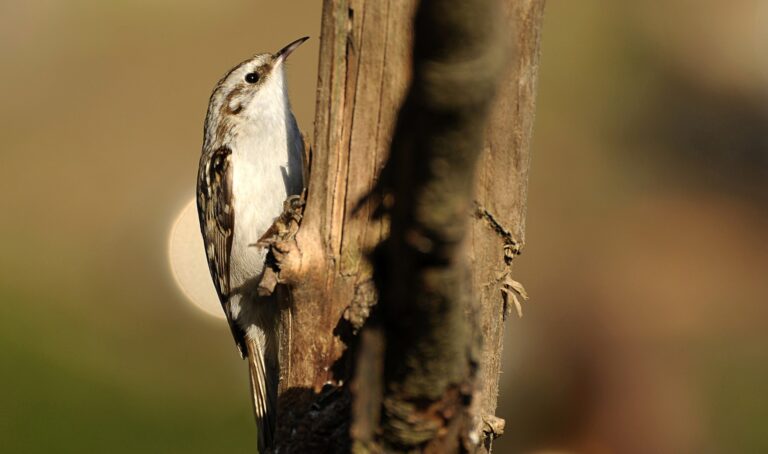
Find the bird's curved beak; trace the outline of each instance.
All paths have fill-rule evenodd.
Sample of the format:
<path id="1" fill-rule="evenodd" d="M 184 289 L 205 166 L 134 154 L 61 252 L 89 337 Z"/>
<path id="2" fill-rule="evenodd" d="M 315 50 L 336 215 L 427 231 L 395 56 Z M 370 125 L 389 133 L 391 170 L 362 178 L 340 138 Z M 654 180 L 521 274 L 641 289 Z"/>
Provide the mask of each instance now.
<path id="1" fill-rule="evenodd" d="M 306 36 L 292 42 L 283 48 L 275 54 L 275 66 L 280 64 L 287 59 L 288 56 L 297 48 L 310 37 Z"/>

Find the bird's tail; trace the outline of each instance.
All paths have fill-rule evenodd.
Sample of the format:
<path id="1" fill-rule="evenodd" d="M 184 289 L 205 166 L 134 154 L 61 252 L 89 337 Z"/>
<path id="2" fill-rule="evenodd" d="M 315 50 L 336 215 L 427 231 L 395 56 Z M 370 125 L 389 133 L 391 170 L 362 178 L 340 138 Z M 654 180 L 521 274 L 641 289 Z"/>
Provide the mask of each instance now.
<path id="1" fill-rule="evenodd" d="M 277 348 L 275 348 L 274 330 L 270 329 L 268 334 L 263 332 L 253 336 L 246 336 L 247 355 L 253 404 L 258 434 L 258 453 L 263 453 L 272 446 L 275 428 L 278 378 L 279 371 L 277 361 Z"/>

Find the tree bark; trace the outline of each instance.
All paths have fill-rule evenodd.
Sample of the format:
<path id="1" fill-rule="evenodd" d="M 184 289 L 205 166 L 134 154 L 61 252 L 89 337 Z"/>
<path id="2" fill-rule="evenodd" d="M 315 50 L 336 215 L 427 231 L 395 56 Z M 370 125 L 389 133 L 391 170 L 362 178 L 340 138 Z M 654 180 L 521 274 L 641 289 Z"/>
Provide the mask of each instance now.
<path id="1" fill-rule="evenodd" d="M 496 404 L 503 324 L 513 297 L 509 267 L 524 241 L 525 197 L 543 0 L 503 0 L 503 15 L 488 15 L 494 0 L 422 2 L 416 29 L 426 33 L 416 40 L 414 84 L 398 119 L 411 77 L 412 28 L 417 2 L 413 0 L 324 0 L 315 127 L 306 207 L 299 232 L 280 265 L 280 278 L 291 290 L 283 295 L 280 392 L 276 452 L 348 452 L 355 441 L 355 450 L 458 449 L 461 437 L 466 448 L 490 449 L 490 440 L 504 428 L 493 416 Z M 502 17 L 502 36 L 517 48 L 509 71 L 503 73 L 503 46 L 495 45 L 492 23 Z M 392 146 L 393 154 L 386 168 L 397 170 L 395 178 L 381 177 L 385 186 L 375 185 Z M 377 217 L 376 203 L 358 204 L 369 193 L 381 195 L 379 208 L 392 216 Z M 369 255 L 379 243 L 374 261 L 383 303 L 377 306 L 378 294 Z M 403 425 L 418 409 L 430 424 Z M 505 74 L 496 103 L 489 105 L 500 75 Z M 371 310 L 375 320 L 358 336 Z M 362 353 L 357 348 L 359 336 L 364 339 Z M 398 139 L 391 145 L 396 122 Z M 443 68 L 428 61 L 446 62 Z"/>
<path id="2" fill-rule="evenodd" d="M 482 150 L 489 110 L 506 64 L 507 53 L 501 43 L 498 0 L 421 0 L 415 19 L 413 82 L 400 112 L 389 159 L 378 184 L 380 200 L 392 199 L 392 207 L 386 207 L 392 231 L 376 250 L 374 264 L 379 301 L 369 324 L 375 335 L 366 337 L 359 357 L 366 358 L 379 351 L 384 373 L 377 385 L 366 389 L 358 378 L 356 398 L 374 402 L 371 415 L 355 414 L 356 419 L 379 421 L 377 433 L 362 434 L 360 449 L 392 451 L 458 452 L 461 447 L 469 451 L 479 438 L 472 440 L 469 407 L 473 397 L 477 366 L 480 360 L 473 337 L 471 273 L 463 244 L 470 224 L 475 169 Z M 373 390 L 381 395 L 367 396 Z"/>
<path id="3" fill-rule="evenodd" d="M 371 190 L 387 156 L 397 112 L 409 82 L 410 29 L 415 3 L 411 0 L 325 0 L 323 9 L 315 126 L 306 208 L 295 246 L 286 256 L 288 262 L 281 264 L 280 276 L 290 287 L 290 300 L 283 311 L 280 392 L 278 405 L 277 452 L 344 452 L 349 450 L 349 391 L 345 385 L 351 376 L 357 334 L 376 298 L 372 277 L 372 268 L 365 256 L 381 239 L 386 225 L 379 219 L 373 220 L 368 206 L 353 213 L 356 203 Z"/>
<path id="4" fill-rule="evenodd" d="M 485 146 L 477 171 L 475 182 L 475 217 L 469 237 L 469 252 L 472 270 L 472 288 L 474 292 L 479 332 L 483 340 L 473 411 L 484 439 L 483 450 L 490 452 L 493 440 L 504 432 L 504 421 L 495 417 L 501 368 L 504 322 L 515 311 L 518 289 L 511 278 L 512 262 L 522 251 L 525 241 L 528 178 L 531 161 L 531 145 L 536 103 L 536 94 L 542 26 L 545 0 L 503 0 L 503 19 L 506 25 L 508 44 L 515 49 L 514 57 L 497 94 L 486 133 Z M 523 290 L 522 297 L 528 299 Z"/>

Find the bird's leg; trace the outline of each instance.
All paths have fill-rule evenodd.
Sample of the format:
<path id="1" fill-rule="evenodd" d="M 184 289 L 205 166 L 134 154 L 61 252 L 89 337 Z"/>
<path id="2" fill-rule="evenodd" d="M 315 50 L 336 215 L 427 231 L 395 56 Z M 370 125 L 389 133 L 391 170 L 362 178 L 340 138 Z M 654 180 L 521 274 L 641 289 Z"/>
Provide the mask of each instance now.
<path id="1" fill-rule="evenodd" d="M 269 295 L 273 293 L 276 285 L 285 281 L 279 276 L 284 267 L 287 258 L 293 251 L 297 249 L 295 236 L 298 231 L 305 203 L 305 191 L 300 195 L 291 195 L 284 202 L 283 211 L 273 224 L 254 246 L 264 247 L 268 249 L 268 257 L 262 278 L 259 284 L 259 293 L 263 295 Z"/>

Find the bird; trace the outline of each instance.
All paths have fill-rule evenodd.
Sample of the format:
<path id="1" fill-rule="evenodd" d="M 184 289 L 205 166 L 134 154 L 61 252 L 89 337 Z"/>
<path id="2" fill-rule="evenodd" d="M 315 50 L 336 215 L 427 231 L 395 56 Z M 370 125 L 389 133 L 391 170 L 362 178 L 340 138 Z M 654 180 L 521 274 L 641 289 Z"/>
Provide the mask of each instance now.
<path id="1" fill-rule="evenodd" d="M 257 425 L 259 453 L 273 445 L 279 373 L 278 354 L 279 338 L 277 301 L 258 294 L 257 287 L 264 270 L 267 250 L 259 240 L 282 213 L 285 199 L 301 194 L 304 186 L 303 177 L 304 145 L 302 135 L 292 111 L 287 92 L 285 62 L 289 55 L 309 38 L 304 37 L 290 43 L 274 54 L 266 53 L 257 54 L 234 67 L 219 80 L 210 97 L 204 127 L 204 136 L 197 181 L 197 207 L 207 260 L 213 282 L 240 355 L 248 362 L 252 400 Z"/>

